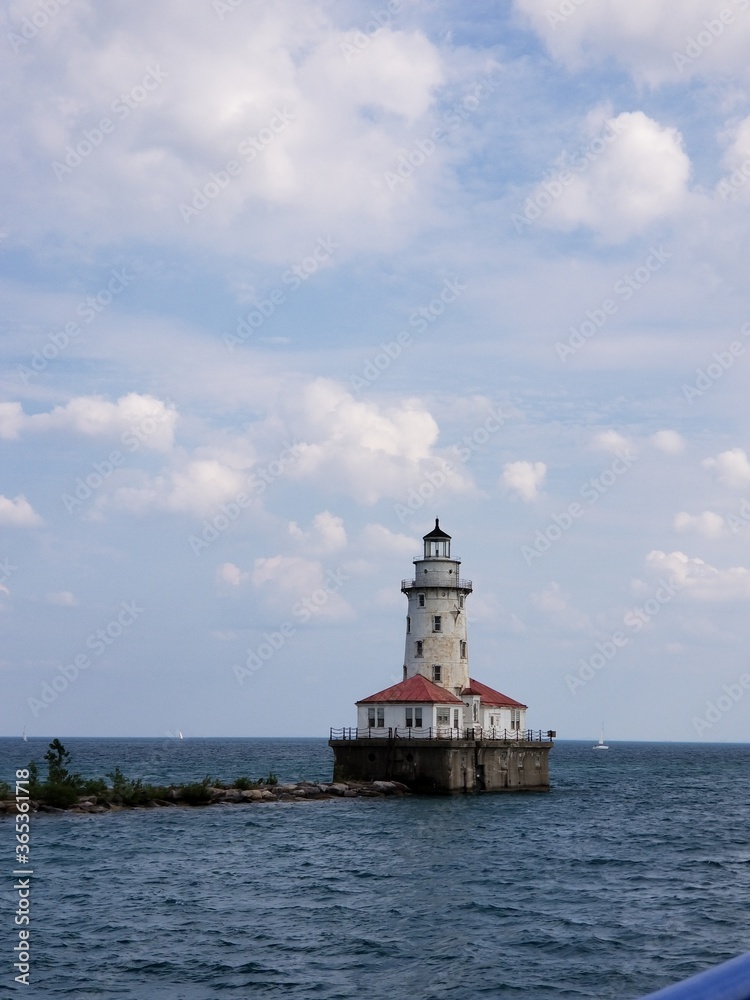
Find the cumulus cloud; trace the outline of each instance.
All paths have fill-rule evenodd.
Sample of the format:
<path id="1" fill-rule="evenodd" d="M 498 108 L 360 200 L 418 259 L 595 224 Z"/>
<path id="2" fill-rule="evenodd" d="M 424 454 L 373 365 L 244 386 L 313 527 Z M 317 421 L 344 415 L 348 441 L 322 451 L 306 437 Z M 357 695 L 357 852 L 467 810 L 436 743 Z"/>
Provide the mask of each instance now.
<path id="1" fill-rule="evenodd" d="M 646 573 L 653 580 L 663 579 L 674 583 L 684 595 L 703 602 L 717 602 L 750 599 L 750 570 L 744 567 L 734 567 L 724 570 L 718 569 L 699 558 L 692 558 L 680 551 L 669 553 L 654 549 L 646 558 Z M 633 581 L 637 585 L 642 581 Z"/>
<path id="2" fill-rule="evenodd" d="M 347 577 L 340 569 L 326 570 L 320 561 L 297 557 L 278 555 L 255 559 L 251 582 L 262 595 L 265 603 L 269 609 L 303 623 L 315 618 L 337 621 L 353 618 L 353 610 L 339 591 L 346 585 Z"/>
<path id="3" fill-rule="evenodd" d="M 691 165 L 684 148 L 681 134 L 672 126 L 663 126 L 640 111 L 622 113 L 606 122 L 584 147 L 586 169 L 576 169 L 576 156 L 567 170 L 567 178 L 560 191 L 542 218 L 543 224 L 566 230 L 587 226 L 609 242 L 624 241 L 645 230 L 653 223 L 678 211 L 683 205 L 687 196 Z M 550 197 L 543 182 L 531 196 L 533 202 Z"/>
<path id="4" fill-rule="evenodd" d="M 549 4 L 539 4 L 537 0 L 515 0 L 515 7 L 523 13 L 555 58 L 571 68 L 580 69 L 587 65 L 616 62 L 638 80 L 655 86 L 670 80 L 686 80 L 695 75 L 714 76 L 744 72 L 747 67 L 746 54 L 750 40 L 750 24 L 738 6 L 723 0 L 682 0 L 678 5 L 672 0 L 591 0 L 564 4 L 557 0 Z M 719 18 L 726 9 L 730 11 L 731 23 L 723 24 Z"/>
<path id="5" fill-rule="evenodd" d="M 312 531 L 303 531 L 296 522 L 290 522 L 289 527 L 289 534 L 313 550 L 323 552 L 329 552 L 344 548 L 348 541 L 343 519 L 332 514 L 328 510 L 314 515 Z"/>
<path id="6" fill-rule="evenodd" d="M 141 514 L 158 509 L 196 516 L 219 515 L 235 520 L 250 506 L 252 493 L 252 478 L 246 470 L 232 467 L 214 458 L 186 458 L 182 456 L 171 467 L 153 478 L 139 472 L 134 485 L 117 486 L 110 496 L 103 496 L 96 501 L 99 510 L 114 508 Z"/>
<path id="7" fill-rule="evenodd" d="M 592 440 L 591 444 L 594 449 L 610 452 L 614 454 L 627 454 L 629 455 L 637 453 L 635 447 L 629 439 L 615 430 L 608 430 L 597 433 Z"/>
<path id="8" fill-rule="evenodd" d="M 17 439 L 24 424 L 24 415 L 22 407 L 19 402 L 5 402 L 0 404 L 0 438 L 8 440 Z"/>
<path id="9" fill-rule="evenodd" d="M 68 591 L 60 591 L 56 592 L 48 593 L 45 598 L 45 601 L 50 604 L 63 607 L 72 607 L 78 605 L 78 600 L 72 592 Z"/>
<path id="10" fill-rule="evenodd" d="M 706 468 L 714 470 L 719 481 L 723 485 L 733 489 L 742 489 L 750 485 L 750 462 L 744 449 L 738 447 L 721 453 L 715 458 L 705 459 L 702 464 Z"/>
<path id="11" fill-rule="evenodd" d="M 217 581 L 234 587 L 240 586 L 249 579 L 250 574 L 241 570 L 238 566 L 230 562 L 226 562 L 219 566 L 216 573 Z"/>
<path id="12" fill-rule="evenodd" d="M 19 495 L 12 499 L 0 495 L 0 524 L 4 525 L 24 527 L 33 527 L 43 524 L 41 517 L 35 512 L 25 496 Z"/>
<path id="13" fill-rule="evenodd" d="M 383 553 L 406 556 L 418 553 L 421 549 L 421 541 L 414 537 L 392 531 L 384 525 L 377 523 L 367 523 L 361 532 L 361 543 L 366 549 L 374 554 Z"/>
<path id="14" fill-rule="evenodd" d="M 538 500 L 539 490 L 543 483 L 546 475 L 546 464 L 541 462 L 518 461 L 504 464 L 502 480 L 507 488 L 517 493 L 520 498 L 529 504 Z"/>
<path id="15" fill-rule="evenodd" d="M 571 632 L 589 631 L 593 628 L 590 617 L 570 604 L 570 597 L 557 582 L 551 582 L 545 589 L 540 592 L 532 594 L 531 599 L 533 606 L 550 618 L 553 623 L 559 627 Z"/>
<path id="16" fill-rule="evenodd" d="M 685 448 L 685 441 L 677 431 L 664 429 L 657 432 L 651 436 L 651 440 L 654 446 L 660 451 L 669 455 L 677 455 L 682 453 Z"/>
<path id="17" fill-rule="evenodd" d="M 675 516 L 674 523 L 675 530 L 681 533 L 694 532 L 710 539 L 719 539 L 727 536 L 728 530 L 723 516 L 711 511 L 705 511 L 699 515 L 691 515 L 686 512 L 680 512 Z"/>

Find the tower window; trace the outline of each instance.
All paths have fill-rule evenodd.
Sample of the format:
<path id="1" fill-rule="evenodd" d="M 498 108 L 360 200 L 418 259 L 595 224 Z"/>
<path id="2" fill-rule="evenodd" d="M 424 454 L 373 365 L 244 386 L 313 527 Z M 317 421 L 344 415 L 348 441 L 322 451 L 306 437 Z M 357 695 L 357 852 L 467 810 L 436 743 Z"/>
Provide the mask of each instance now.
<path id="1" fill-rule="evenodd" d="M 462 609 L 464 608 L 464 603 L 465 599 L 464 595 L 460 595 L 459 598 L 459 608 Z"/>
<path id="2" fill-rule="evenodd" d="M 417 640 L 415 644 L 415 656 L 420 659 L 423 655 L 423 641 Z"/>
<path id="3" fill-rule="evenodd" d="M 411 627 L 411 619 L 408 615 L 406 620 L 407 624 L 407 634 L 410 633 Z"/>
<path id="4" fill-rule="evenodd" d="M 442 678 L 442 668 L 440 664 L 434 664 L 432 667 L 432 680 L 437 683 L 440 683 Z"/>
<path id="5" fill-rule="evenodd" d="M 405 663 L 403 666 L 403 680 L 405 681 L 407 678 L 407 666 Z"/>
<path id="6" fill-rule="evenodd" d="M 425 605 L 425 595 L 422 593 L 418 595 L 418 606 L 420 607 L 424 607 Z"/>
<path id="7" fill-rule="evenodd" d="M 442 627 L 441 623 L 442 621 L 442 615 L 433 615 L 433 632 L 442 632 Z"/>
<path id="8" fill-rule="evenodd" d="M 467 642 L 464 640 L 460 640 L 460 658 L 466 658 L 467 654 Z"/>

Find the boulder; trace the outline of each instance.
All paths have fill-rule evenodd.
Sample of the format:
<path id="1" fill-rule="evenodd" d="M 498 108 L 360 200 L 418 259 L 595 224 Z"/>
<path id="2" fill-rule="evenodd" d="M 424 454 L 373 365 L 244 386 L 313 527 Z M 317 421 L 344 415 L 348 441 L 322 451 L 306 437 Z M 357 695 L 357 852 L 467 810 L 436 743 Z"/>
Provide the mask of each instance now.
<path id="1" fill-rule="evenodd" d="M 263 798 L 264 792 L 259 789 L 253 789 L 249 790 L 242 791 L 242 795 L 245 800 L 252 801 L 259 801 Z"/>
<path id="2" fill-rule="evenodd" d="M 372 788 L 376 791 L 385 794 L 394 794 L 396 791 L 396 787 L 392 781 L 380 780 L 372 781 Z"/>
<path id="3" fill-rule="evenodd" d="M 345 795 L 348 790 L 349 790 L 347 785 L 343 783 L 333 783 L 328 786 L 328 792 L 334 795 L 341 796 Z"/>

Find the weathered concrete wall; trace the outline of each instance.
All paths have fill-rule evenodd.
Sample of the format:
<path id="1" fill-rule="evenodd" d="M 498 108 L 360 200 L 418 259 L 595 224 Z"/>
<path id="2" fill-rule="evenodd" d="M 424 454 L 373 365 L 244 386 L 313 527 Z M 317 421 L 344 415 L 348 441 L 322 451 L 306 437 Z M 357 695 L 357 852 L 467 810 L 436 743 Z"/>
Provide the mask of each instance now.
<path id="1" fill-rule="evenodd" d="M 548 754 L 552 743 L 524 742 L 509 744 L 492 741 L 452 740 L 448 742 L 433 740 L 386 740 L 382 739 L 332 740 L 328 742 L 334 752 L 334 781 L 399 780 L 417 792 L 430 793 L 495 791 L 549 790 Z"/>

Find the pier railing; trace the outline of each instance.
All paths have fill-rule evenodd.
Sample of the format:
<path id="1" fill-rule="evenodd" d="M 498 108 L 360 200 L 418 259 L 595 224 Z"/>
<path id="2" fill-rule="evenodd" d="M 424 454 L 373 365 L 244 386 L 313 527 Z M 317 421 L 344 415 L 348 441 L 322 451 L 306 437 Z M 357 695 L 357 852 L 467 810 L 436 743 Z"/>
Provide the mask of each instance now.
<path id="1" fill-rule="evenodd" d="M 556 735 L 555 731 L 530 730 L 508 730 L 495 728 L 483 729 L 472 727 L 459 729 L 445 726 L 422 728 L 403 727 L 341 728 L 331 728 L 329 739 L 334 740 L 345 741 L 382 738 L 394 740 L 416 740 L 465 741 L 488 740 L 505 743 L 532 742 L 552 742 Z"/>

